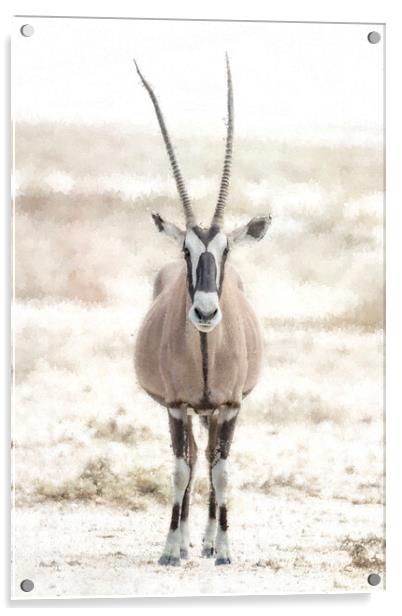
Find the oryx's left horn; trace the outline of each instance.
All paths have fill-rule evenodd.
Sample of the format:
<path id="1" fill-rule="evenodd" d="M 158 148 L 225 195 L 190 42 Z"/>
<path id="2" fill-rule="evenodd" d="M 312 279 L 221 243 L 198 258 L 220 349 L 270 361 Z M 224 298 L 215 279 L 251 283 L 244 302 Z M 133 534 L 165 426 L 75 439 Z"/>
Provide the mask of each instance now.
<path id="1" fill-rule="evenodd" d="M 226 53 L 227 83 L 227 108 L 228 112 L 227 123 L 227 131 L 225 155 L 221 183 L 216 208 L 213 216 L 212 223 L 221 227 L 223 223 L 224 210 L 226 203 L 228 194 L 232 162 L 233 140 L 233 93 L 231 73 L 228 55 Z"/>

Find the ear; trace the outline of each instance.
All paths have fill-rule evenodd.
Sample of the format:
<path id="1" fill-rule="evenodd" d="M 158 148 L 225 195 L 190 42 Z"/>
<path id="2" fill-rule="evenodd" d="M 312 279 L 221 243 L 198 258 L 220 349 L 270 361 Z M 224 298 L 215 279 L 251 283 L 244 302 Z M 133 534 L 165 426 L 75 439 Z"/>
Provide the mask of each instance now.
<path id="1" fill-rule="evenodd" d="M 185 232 L 178 228 L 176 225 L 165 220 L 156 212 L 152 212 L 152 217 L 155 224 L 160 232 L 163 232 L 169 237 L 181 244 L 184 242 Z"/>
<path id="2" fill-rule="evenodd" d="M 229 242 L 233 244 L 239 244 L 246 241 L 260 241 L 265 235 L 269 226 L 270 226 L 272 218 L 270 214 L 268 217 L 256 217 L 250 220 L 247 224 L 236 229 L 229 234 Z"/>

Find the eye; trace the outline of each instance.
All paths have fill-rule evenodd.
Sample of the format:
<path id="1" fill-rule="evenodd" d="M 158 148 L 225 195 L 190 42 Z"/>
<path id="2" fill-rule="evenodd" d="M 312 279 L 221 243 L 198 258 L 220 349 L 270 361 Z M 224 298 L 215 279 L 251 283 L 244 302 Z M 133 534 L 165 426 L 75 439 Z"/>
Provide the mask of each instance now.
<path id="1" fill-rule="evenodd" d="M 190 256 L 190 252 L 189 250 L 185 245 L 183 248 L 183 253 L 185 258 L 188 258 Z"/>
<path id="2" fill-rule="evenodd" d="M 227 256 L 227 255 L 229 252 L 229 246 L 227 245 L 223 252 L 223 256 Z"/>

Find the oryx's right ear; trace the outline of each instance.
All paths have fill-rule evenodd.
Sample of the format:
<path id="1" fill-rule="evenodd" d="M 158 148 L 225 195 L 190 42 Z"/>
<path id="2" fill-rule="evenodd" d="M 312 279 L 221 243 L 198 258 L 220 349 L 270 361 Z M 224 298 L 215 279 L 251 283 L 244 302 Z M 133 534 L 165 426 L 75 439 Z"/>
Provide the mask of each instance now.
<path id="1" fill-rule="evenodd" d="M 152 217 L 155 224 L 160 232 L 164 232 L 167 236 L 171 238 L 177 242 L 181 245 L 183 244 L 185 236 L 185 232 L 180 229 L 174 224 L 169 222 L 164 219 L 156 212 L 152 212 Z"/>

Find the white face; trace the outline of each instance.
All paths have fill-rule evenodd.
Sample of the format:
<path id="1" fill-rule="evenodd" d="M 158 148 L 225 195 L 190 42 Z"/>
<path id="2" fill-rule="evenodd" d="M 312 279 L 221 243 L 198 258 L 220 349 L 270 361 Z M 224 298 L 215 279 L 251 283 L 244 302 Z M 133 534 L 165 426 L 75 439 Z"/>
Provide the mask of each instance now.
<path id="1" fill-rule="evenodd" d="M 227 235 L 218 226 L 213 226 L 209 229 L 203 229 L 198 226 L 193 226 L 183 231 L 175 225 L 165 220 L 158 214 L 153 211 L 152 216 L 159 231 L 163 232 L 179 244 L 182 249 L 187 265 L 188 288 L 192 302 L 189 314 L 189 319 L 200 332 L 209 333 L 218 325 L 222 318 L 219 300 L 223 283 L 225 263 L 229 250 L 236 245 L 245 241 L 259 241 L 265 234 L 271 222 L 271 217 L 255 217 L 246 224 L 236 229 Z"/>
<path id="2" fill-rule="evenodd" d="M 189 314 L 189 319 L 199 331 L 207 333 L 213 330 L 222 318 L 219 300 L 220 289 L 226 257 L 228 253 L 228 238 L 222 231 L 212 228 L 206 231 L 196 227 L 186 231 L 183 249 L 187 264 L 188 272 L 188 283 L 192 304 Z"/>

